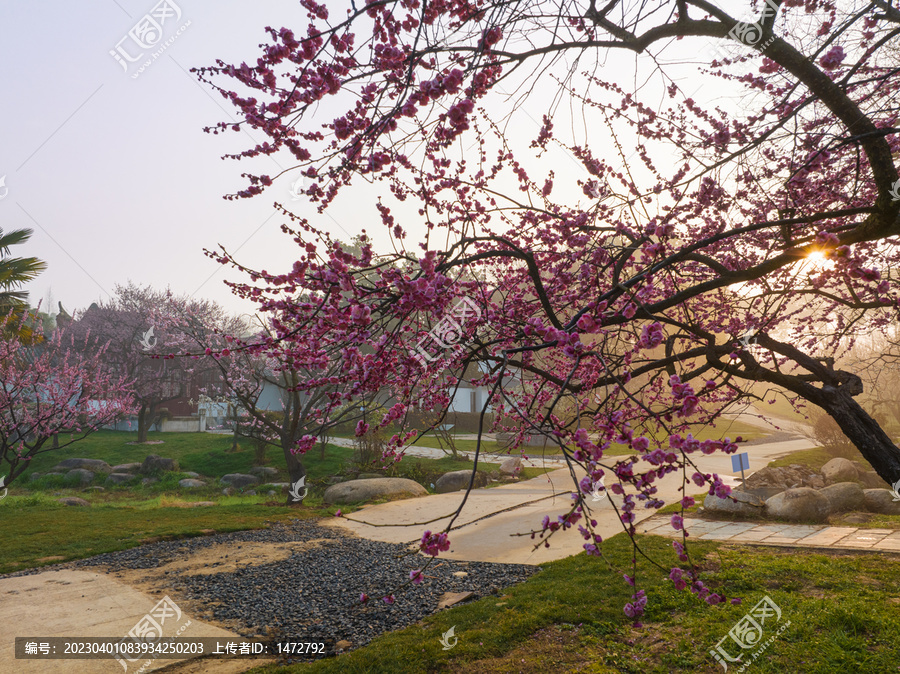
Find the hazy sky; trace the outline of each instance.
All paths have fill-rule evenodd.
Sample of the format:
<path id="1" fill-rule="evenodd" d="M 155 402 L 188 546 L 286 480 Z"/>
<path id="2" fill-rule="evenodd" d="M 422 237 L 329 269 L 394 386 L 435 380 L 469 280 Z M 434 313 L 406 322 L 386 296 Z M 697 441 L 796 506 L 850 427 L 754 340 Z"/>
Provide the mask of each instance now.
<path id="1" fill-rule="evenodd" d="M 4 0 L 0 10 L 0 86 L 3 96 L 0 130 L 0 177 L 4 176 L 7 190 L 0 189 L 0 228 L 34 228 L 32 241 L 14 250 L 17 255 L 36 256 L 48 263 L 48 270 L 28 286 L 33 304 L 51 295 L 71 312 L 112 294 L 115 285 L 129 280 L 217 301 L 239 314 L 254 307 L 235 298 L 221 280 L 247 280 L 236 271 L 223 268 L 201 252 L 221 244 L 251 268 L 286 271 L 296 258 L 296 246 L 278 229 L 286 220 L 273 209 L 275 199 L 346 241 L 362 229 L 377 230 L 370 206 L 360 207 L 359 192 L 336 203 L 324 217 L 303 201 L 293 201 L 288 189 L 296 174 L 288 175 L 262 195 L 249 200 L 225 201 L 222 196 L 246 187 L 241 171 L 274 175 L 292 166 L 288 154 L 247 164 L 221 159 L 222 154 L 244 150 L 265 139 L 253 131 L 215 136 L 202 131 L 203 126 L 235 118 L 233 108 L 190 73 L 189 68 L 213 64 L 218 57 L 230 63 L 255 62 L 268 25 L 303 30 L 308 20 L 297 0 L 257 0 L 253 2 L 177 0 L 177 11 L 154 0 L 97 0 L 91 3 Z M 162 40 L 145 50 L 128 35 L 148 13 L 162 20 Z M 572 175 L 572 182 L 587 175 L 567 157 L 555 161 Z M 171 42 L 142 73 L 137 68 L 171 38 Z M 349 1 L 331 0 L 332 14 L 342 14 Z M 517 128 L 532 138 L 539 128 L 535 120 L 530 129 Z M 110 52 L 114 50 L 128 67 L 127 72 Z M 375 197 L 375 192 L 363 186 L 362 196 Z M 418 223 L 403 223 L 413 235 Z"/>
<path id="2" fill-rule="evenodd" d="M 203 126 L 236 118 L 226 101 L 199 83 L 189 68 L 213 64 L 216 59 L 255 62 L 266 25 L 304 27 L 306 13 L 295 0 L 265 0 L 256 2 L 176 0 L 181 17 L 164 18 L 162 39 L 138 61 L 125 70 L 109 52 L 118 46 L 132 58 L 143 50 L 127 35 L 156 6 L 156 0 L 99 0 L 93 3 L 4 1 L 0 13 L 0 86 L 3 96 L 0 130 L 0 176 L 5 175 L 7 192 L 0 188 L 0 226 L 5 230 L 27 227 L 36 230 L 30 242 L 15 249 L 17 255 L 35 255 L 49 264 L 48 270 L 28 286 L 33 304 L 49 292 L 71 312 L 113 293 L 115 284 L 130 280 L 218 301 L 238 313 L 253 307 L 233 297 L 221 279 L 244 280 L 237 271 L 224 269 L 201 253 L 221 243 L 252 268 L 287 269 L 295 258 L 293 242 L 278 230 L 286 218 L 275 214 L 272 204 L 277 197 L 299 214 L 314 215 L 314 210 L 302 201 L 292 202 L 288 189 L 294 177 L 285 177 L 282 188 L 250 200 L 224 201 L 222 195 L 245 188 L 241 163 L 219 158 L 227 152 L 241 151 L 263 140 L 261 134 L 204 134 Z M 325 220 L 333 235 L 347 240 L 363 227 L 339 203 Z M 287 156 L 254 164 L 253 169 L 274 175 L 291 165 Z M 174 35 L 174 41 L 135 79 L 138 67 Z"/>

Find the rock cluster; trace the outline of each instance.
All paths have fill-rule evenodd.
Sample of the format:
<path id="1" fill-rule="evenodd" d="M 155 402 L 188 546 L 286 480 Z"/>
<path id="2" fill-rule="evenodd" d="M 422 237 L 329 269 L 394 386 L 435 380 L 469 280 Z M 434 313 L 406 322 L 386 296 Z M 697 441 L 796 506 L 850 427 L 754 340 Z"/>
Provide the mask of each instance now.
<path id="1" fill-rule="evenodd" d="M 750 476 L 742 486 L 732 492 L 731 497 L 722 499 L 710 494 L 703 500 L 706 512 L 769 518 L 790 521 L 823 522 L 832 514 L 859 511 L 866 511 L 900 516 L 900 501 L 891 490 L 883 488 L 884 482 L 874 471 L 868 471 L 860 464 L 840 457 L 827 462 L 818 473 L 807 466 L 767 467 Z"/>

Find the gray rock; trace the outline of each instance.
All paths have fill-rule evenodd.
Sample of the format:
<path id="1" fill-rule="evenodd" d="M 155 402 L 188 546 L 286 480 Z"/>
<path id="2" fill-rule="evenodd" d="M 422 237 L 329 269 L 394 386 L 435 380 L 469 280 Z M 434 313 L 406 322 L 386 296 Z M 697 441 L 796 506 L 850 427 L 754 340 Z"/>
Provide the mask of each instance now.
<path id="1" fill-rule="evenodd" d="M 206 486 L 206 483 L 200 480 L 187 478 L 179 481 L 178 485 L 183 488 L 198 488 Z"/>
<path id="2" fill-rule="evenodd" d="M 838 457 L 829 461 L 822 467 L 821 472 L 824 479 L 827 484 L 832 484 L 857 480 L 859 476 L 858 471 L 851 461 L 847 459 Z"/>
<path id="3" fill-rule="evenodd" d="M 866 488 L 876 489 L 881 488 L 885 488 L 890 485 L 874 471 L 864 471 L 860 473 L 858 481 Z"/>
<path id="4" fill-rule="evenodd" d="M 195 479 L 200 477 L 198 473 L 189 471 L 185 472 L 181 472 L 186 478 L 190 478 Z"/>
<path id="5" fill-rule="evenodd" d="M 226 484 L 238 489 L 248 486 L 260 484 L 260 480 L 256 476 L 244 474 L 226 474 L 220 480 L 220 484 Z"/>
<path id="6" fill-rule="evenodd" d="M 820 494 L 828 499 L 830 509 L 832 513 L 838 513 L 856 511 L 865 509 L 865 498 L 863 490 L 859 485 L 854 482 L 840 482 L 825 487 L 818 491 Z"/>
<path id="7" fill-rule="evenodd" d="M 892 490 L 887 489 L 865 489 L 863 492 L 865 501 L 866 509 L 871 512 L 889 515 L 900 515 L 900 501 L 895 501 Z"/>
<path id="8" fill-rule="evenodd" d="M 269 490 L 267 493 L 268 496 L 272 496 L 276 495 L 276 492 L 273 490 Z"/>
<path id="9" fill-rule="evenodd" d="M 804 480 L 803 486 L 819 489 L 825 487 L 825 482 L 824 478 L 819 475 L 814 475 Z"/>
<path id="10" fill-rule="evenodd" d="M 499 469 L 501 474 L 506 475 L 516 475 L 520 473 L 522 468 L 522 461 L 520 457 L 512 457 L 502 462 Z"/>
<path id="11" fill-rule="evenodd" d="M 278 471 L 276 468 L 263 466 L 256 466 L 251 468 L 249 472 L 250 474 L 255 475 L 261 478 L 270 478 L 277 477 Z"/>
<path id="12" fill-rule="evenodd" d="M 74 469 L 82 469 L 90 471 L 94 473 L 103 473 L 108 474 L 114 471 L 105 461 L 94 459 L 71 458 L 62 461 L 51 470 L 54 472 L 68 472 Z"/>
<path id="13" fill-rule="evenodd" d="M 66 497 L 64 498 L 57 499 L 58 502 L 64 505 L 71 506 L 92 506 L 89 502 L 83 499 L 76 497 Z"/>
<path id="14" fill-rule="evenodd" d="M 230 496 L 234 494 L 235 493 L 235 489 L 231 487 L 227 487 L 222 490 L 222 494 L 226 496 Z"/>
<path id="15" fill-rule="evenodd" d="M 127 482 L 135 478 L 133 475 L 125 473 L 113 473 L 108 475 L 106 481 L 109 484 L 122 484 Z"/>
<path id="16" fill-rule="evenodd" d="M 254 490 L 250 490 L 246 492 L 246 495 L 257 495 L 257 492 Z"/>
<path id="17" fill-rule="evenodd" d="M 30 481 L 34 481 L 38 479 L 43 476 L 39 473 L 33 473 L 29 476 Z"/>
<path id="18" fill-rule="evenodd" d="M 330 487 L 324 492 L 323 501 L 327 504 L 339 504 L 354 503 L 388 497 L 392 499 L 422 496 L 427 494 L 426 489 L 413 480 L 402 478 L 382 478 L 376 479 L 350 480 Z"/>
<path id="19" fill-rule="evenodd" d="M 101 486 L 91 486 L 82 490 L 82 492 L 101 492 L 105 491 L 105 488 Z"/>
<path id="20" fill-rule="evenodd" d="M 148 477 L 141 480 L 141 484 L 145 486 L 153 484 L 159 481 L 157 480 L 159 479 L 152 477 Z"/>
<path id="21" fill-rule="evenodd" d="M 158 472 L 179 472 L 179 467 L 178 462 L 174 459 L 161 457 L 157 455 L 151 454 L 146 457 L 140 468 L 140 472 L 146 474 Z"/>
<path id="22" fill-rule="evenodd" d="M 821 477 L 813 470 L 807 466 L 797 464 L 793 464 L 788 466 L 774 467 L 767 466 L 754 473 L 747 478 L 743 485 L 744 490 L 764 494 L 768 497 L 787 489 L 804 486 L 808 486 L 808 481 L 814 477 Z"/>
<path id="23" fill-rule="evenodd" d="M 82 484 L 88 484 L 94 480 L 94 473 L 89 470 L 83 469 L 72 469 L 67 472 L 65 476 L 67 481 L 76 481 Z"/>
<path id="24" fill-rule="evenodd" d="M 135 473 L 139 471 L 142 465 L 141 463 L 125 463 L 127 464 L 122 464 L 112 467 L 112 473 Z"/>
<path id="25" fill-rule="evenodd" d="M 438 493 L 448 493 L 457 491 L 468 488 L 472 473 L 472 470 L 460 470 L 446 473 L 439 478 L 435 484 L 435 491 Z M 482 472 L 476 472 L 473 488 L 484 487 L 487 483 L 487 475 Z"/>
<path id="26" fill-rule="evenodd" d="M 773 496 L 766 501 L 765 512 L 767 517 L 792 521 L 824 522 L 828 517 L 830 510 L 828 499 L 817 491 L 806 487 L 790 489 Z"/>
<path id="27" fill-rule="evenodd" d="M 704 500 L 704 510 L 716 514 L 720 513 L 724 514 L 757 517 L 763 517 L 766 501 L 759 496 L 738 490 L 733 490 L 730 497 L 720 498 L 713 494 L 708 494 Z"/>

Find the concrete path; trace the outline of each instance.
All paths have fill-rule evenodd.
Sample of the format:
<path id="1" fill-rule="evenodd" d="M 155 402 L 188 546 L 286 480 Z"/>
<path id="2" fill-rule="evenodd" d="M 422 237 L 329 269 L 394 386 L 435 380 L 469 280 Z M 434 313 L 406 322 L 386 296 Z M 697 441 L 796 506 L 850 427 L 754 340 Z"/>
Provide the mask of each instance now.
<path id="1" fill-rule="evenodd" d="M 530 531 L 540 530 L 542 517 L 548 514 L 552 521 L 568 511 L 575 483 L 568 468 L 559 468 L 563 463 L 535 457 L 525 464 L 558 468 L 545 475 L 517 483 L 472 491 L 450 532 L 451 550 L 441 555 L 456 560 L 533 564 L 564 558 L 583 551 L 584 541 L 576 527 L 553 534 L 549 548 L 534 549 L 538 541 L 530 539 Z M 462 501 L 464 491 L 366 506 L 349 516 L 324 521 L 326 525 L 342 527 L 364 538 L 396 543 L 417 543 L 425 530 L 442 531 Z M 765 466 L 772 460 L 800 450 L 814 447 L 808 440 L 791 440 L 783 442 L 758 444 L 748 448 L 750 466 L 749 475 Z M 597 502 L 588 501 L 600 535 L 607 538 L 624 530 L 612 505 L 621 506 L 622 497 L 611 494 Z M 718 473 L 730 487 L 741 482 L 732 475 L 731 456 L 719 454 L 708 456 L 700 454 L 691 456 L 703 473 Z M 669 503 L 683 496 L 681 474 L 671 474 L 656 482 L 659 497 Z M 636 522 L 650 518 L 656 511 L 638 508 L 635 512 Z M 695 495 L 699 490 L 692 482 L 686 487 L 689 494 Z M 575 474 L 579 481 L 585 474 L 581 471 Z"/>
<path id="2" fill-rule="evenodd" d="M 0 640 L 0 674 L 110 673 L 127 674 L 138 671 L 148 660 L 142 659 L 128 664 L 127 671 L 114 659 L 15 659 L 15 637 L 100 637 L 121 640 L 146 616 L 151 614 L 159 623 L 161 611 L 157 607 L 164 596 L 151 597 L 105 574 L 75 570 L 59 570 L 31 575 L 0 579 L 0 625 L 4 626 L 4 638 Z M 172 603 L 163 606 L 162 619 L 163 636 L 172 637 L 182 628 L 181 636 L 239 638 L 239 635 L 197 620 Z M 244 671 L 263 663 L 249 660 L 217 661 L 227 669 L 215 668 L 213 663 L 202 671 L 219 673 Z M 142 671 L 147 672 L 167 667 L 182 661 L 175 659 L 156 659 Z"/>
<path id="3" fill-rule="evenodd" d="M 805 547 L 856 550 L 864 549 L 893 552 L 900 552 L 900 531 L 889 529 L 871 529 L 822 525 L 796 525 L 792 524 L 714 521 L 692 518 L 684 518 L 684 527 L 695 540 L 711 540 L 734 543 L 786 547 Z M 656 535 L 672 538 L 681 538 L 681 532 L 672 529 L 669 516 L 654 516 L 637 527 L 638 533 Z"/>

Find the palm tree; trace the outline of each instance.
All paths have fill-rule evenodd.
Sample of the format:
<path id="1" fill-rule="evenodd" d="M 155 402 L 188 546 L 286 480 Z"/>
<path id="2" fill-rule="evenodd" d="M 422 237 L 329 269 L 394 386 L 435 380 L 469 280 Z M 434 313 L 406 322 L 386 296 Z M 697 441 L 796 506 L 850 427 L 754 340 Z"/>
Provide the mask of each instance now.
<path id="1" fill-rule="evenodd" d="M 6 315 L 12 310 L 19 310 L 27 307 L 28 292 L 17 289 L 23 284 L 34 279 L 47 268 L 47 264 L 35 257 L 24 258 L 10 256 L 10 247 L 28 241 L 33 233 L 33 229 L 19 229 L 5 233 L 0 227 L 0 315 Z"/>

